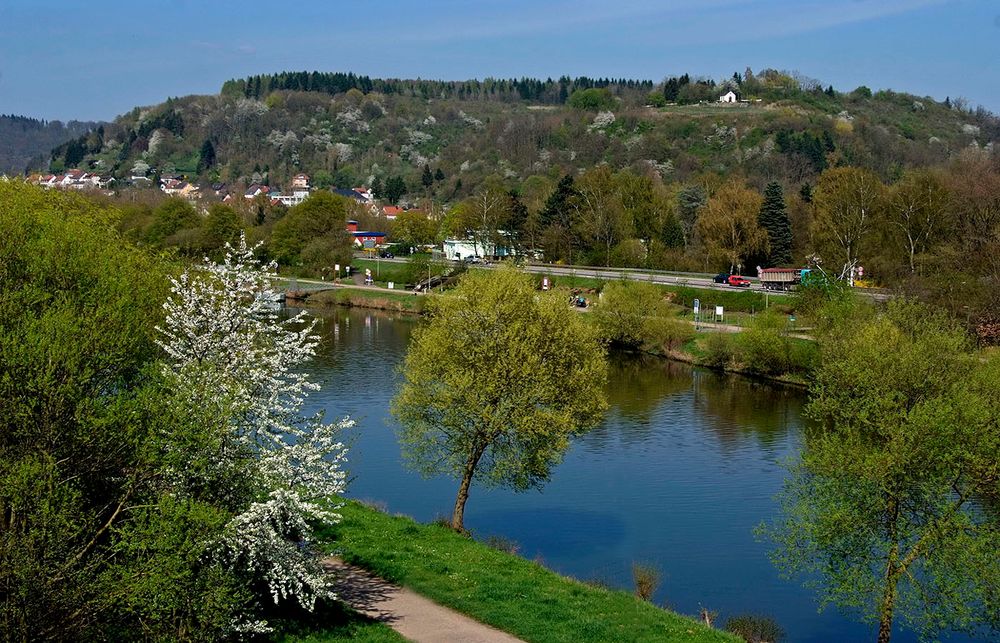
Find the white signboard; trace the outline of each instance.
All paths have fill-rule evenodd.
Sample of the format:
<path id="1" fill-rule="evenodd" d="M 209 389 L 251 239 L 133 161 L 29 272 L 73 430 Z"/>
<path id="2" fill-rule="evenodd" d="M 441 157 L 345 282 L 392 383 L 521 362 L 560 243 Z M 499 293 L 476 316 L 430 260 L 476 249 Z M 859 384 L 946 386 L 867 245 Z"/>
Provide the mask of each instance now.
<path id="1" fill-rule="evenodd" d="M 724 313 L 724 309 L 723 306 L 716 306 L 716 316 L 717 320 L 722 321 Z"/>
<path id="2" fill-rule="evenodd" d="M 693 303 L 693 311 L 696 316 L 700 311 L 700 299 L 696 298 Z"/>
<path id="3" fill-rule="evenodd" d="M 394 289 L 394 282 L 390 281 L 387 284 L 388 289 Z"/>

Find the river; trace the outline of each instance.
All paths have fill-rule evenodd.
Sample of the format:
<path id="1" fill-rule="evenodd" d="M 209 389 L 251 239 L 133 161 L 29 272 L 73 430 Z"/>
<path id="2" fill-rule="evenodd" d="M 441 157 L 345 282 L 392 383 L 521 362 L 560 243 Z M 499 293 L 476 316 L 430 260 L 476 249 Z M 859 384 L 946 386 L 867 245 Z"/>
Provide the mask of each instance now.
<path id="1" fill-rule="evenodd" d="M 788 641 L 874 641 L 874 627 L 854 621 L 832 607 L 820 613 L 814 594 L 795 580 L 782 579 L 768 559 L 769 545 L 754 538 L 753 527 L 772 518 L 778 509 L 775 498 L 786 475 L 785 463 L 795 457 L 801 444 L 804 392 L 736 376 L 726 376 L 659 359 L 618 356 L 612 358 L 608 390 L 611 409 L 600 427 L 576 440 L 544 489 L 522 493 L 473 486 L 466 512 L 466 525 L 477 537 L 500 536 L 518 543 L 519 553 L 563 574 L 631 589 L 632 562 L 655 565 L 663 574 L 654 602 L 693 616 L 703 606 L 720 614 L 719 622 L 740 613 L 771 615 L 786 630 Z M 330 419 L 350 415 L 357 423 L 346 438 L 351 445 L 349 497 L 379 502 L 391 513 L 403 513 L 423 522 L 450 515 L 458 482 L 445 477 L 426 479 L 404 468 L 388 407 L 399 379 L 398 371 L 417 318 L 356 309 L 319 310 L 323 343 L 310 371 L 322 390 L 310 396 L 311 408 L 325 410 Z M 894 641 L 916 641 L 912 632 L 897 632 Z"/>

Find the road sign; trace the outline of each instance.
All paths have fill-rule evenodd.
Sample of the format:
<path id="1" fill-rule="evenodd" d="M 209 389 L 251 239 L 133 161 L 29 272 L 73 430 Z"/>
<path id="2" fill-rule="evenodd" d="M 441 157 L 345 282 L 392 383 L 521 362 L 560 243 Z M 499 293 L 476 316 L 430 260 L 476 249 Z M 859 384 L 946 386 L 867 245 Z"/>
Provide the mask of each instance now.
<path id="1" fill-rule="evenodd" d="M 700 310 L 700 299 L 696 298 L 693 303 L 693 308 L 694 314 L 698 314 Z"/>
<path id="2" fill-rule="evenodd" d="M 374 250 L 375 246 L 375 240 L 373 239 L 364 239 L 363 244 L 364 248 L 367 250 Z"/>
<path id="3" fill-rule="evenodd" d="M 857 271 L 859 277 L 862 277 L 864 274 L 864 270 L 863 266 L 858 266 Z"/>
<path id="4" fill-rule="evenodd" d="M 339 264 L 335 264 L 335 271 L 339 273 L 340 269 L 340 264 L 338 263 Z"/>
<path id="5" fill-rule="evenodd" d="M 717 321 L 723 321 L 724 317 L 724 307 L 722 306 L 716 306 L 716 310 L 715 312 Z"/>

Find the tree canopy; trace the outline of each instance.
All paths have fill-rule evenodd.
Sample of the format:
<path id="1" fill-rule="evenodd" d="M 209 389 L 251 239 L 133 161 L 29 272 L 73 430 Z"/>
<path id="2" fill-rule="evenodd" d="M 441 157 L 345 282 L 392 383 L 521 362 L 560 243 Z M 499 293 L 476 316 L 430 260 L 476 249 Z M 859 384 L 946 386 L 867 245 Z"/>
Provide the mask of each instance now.
<path id="1" fill-rule="evenodd" d="M 878 623 L 879 641 L 889 641 L 895 623 L 900 620 L 930 639 L 945 630 L 979 633 L 1000 631 L 1000 558 L 1000 521 L 989 505 L 1000 498 L 1000 433 L 995 385 L 1000 366 L 997 359 L 982 360 L 970 351 L 967 335 L 940 313 L 910 302 L 894 301 L 884 313 L 850 317 L 835 326 L 822 345 L 822 361 L 811 389 L 807 413 L 819 423 L 808 436 L 805 448 L 783 495 L 784 514 L 770 532 L 780 546 L 775 560 L 787 571 L 811 575 L 824 603 L 832 603 Z"/>
<path id="2" fill-rule="evenodd" d="M 596 424 L 606 407 L 604 391 L 606 368 L 603 351 L 593 330 L 555 294 L 536 292 L 531 278 L 513 268 L 467 273 L 451 296 L 432 300 L 430 322 L 416 331 L 403 369 L 404 381 L 391 407 L 400 424 L 400 440 L 408 463 L 425 474 L 447 473 L 461 480 L 451 523 L 455 529 L 464 530 L 464 509 L 472 481 L 523 490 L 543 484 L 569 444 L 570 437 Z"/>

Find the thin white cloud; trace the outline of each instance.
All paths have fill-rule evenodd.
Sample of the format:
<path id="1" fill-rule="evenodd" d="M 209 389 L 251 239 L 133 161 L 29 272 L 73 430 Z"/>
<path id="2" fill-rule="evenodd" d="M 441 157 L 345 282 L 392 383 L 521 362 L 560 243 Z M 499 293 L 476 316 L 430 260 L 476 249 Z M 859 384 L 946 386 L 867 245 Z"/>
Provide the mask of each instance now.
<path id="1" fill-rule="evenodd" d="M 432 23 L 425 23 L 416 15 L 406 28 L 397 31 L 396 42 L 427 43 L 463 42 L 504 37 L 527 37 L 549 33 L 556 37 L 570 37 L 575 30 L 600 28 L 603 24 L 610 31 L 658 29 L 665 43 L 716 42 L 747 40 L 814 31 L 901 14 L 930 6 L 946 4 L 955 0 L 835 0 L 792 2 L 785 0 L 675 0 L 668 2 L 637 0 L 600 1 L 580 0 L 574 2 L 534 3 L 510 2 L 466 5 L 476 7 L 471 12 L 457 8 L 445 17 L 437 16 Z"/>

